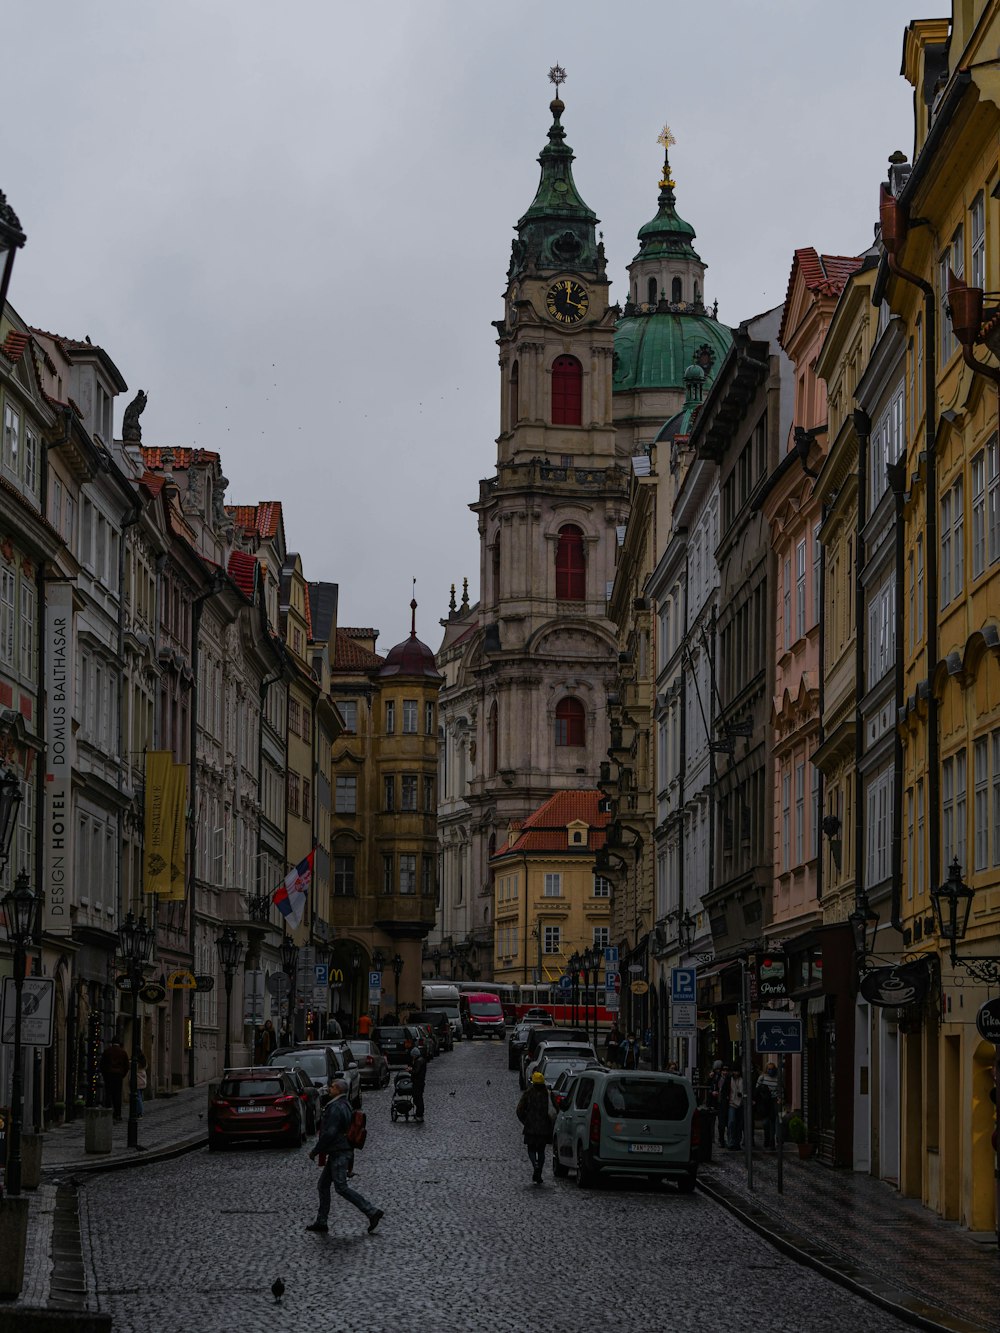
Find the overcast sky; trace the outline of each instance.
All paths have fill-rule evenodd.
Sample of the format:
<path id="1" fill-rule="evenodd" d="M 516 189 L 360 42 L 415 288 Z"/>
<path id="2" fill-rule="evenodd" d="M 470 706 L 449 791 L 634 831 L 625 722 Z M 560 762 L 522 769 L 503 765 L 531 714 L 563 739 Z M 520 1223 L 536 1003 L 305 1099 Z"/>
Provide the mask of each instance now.
<path id="1" fill-rule="evenodd" d="M 29 323 L 103 345 L 129 384 L 115 418 L 140 386 L 150 395 L 142 422 L 144 443 L 219 449 L 234 503 L 282 499 L 289 547 L 302 552 L 307 577 L 340 583 L 340 623 L 378 626 L 382 652 L 408 632 L 411 577 L 417 577 L 418 633 L 436 649 L 451 581 L 479 586 L 477 522 L 467 507 L 494 468 L 499 399 L 494 320 L 499 317 L 513 225 L 532 199 L 549 121 L 547 69 L 557 61 L 568 69 L 564 118 L 579 192 L 602 220 L 614 299 L 622 300 L 639 227 L 655 214 L 664 121 L 678 139 L 671 158 L 680 214 L 692 224 L 721 319 L 734 324 L 782 300 L 795 246 L 855 254 L 870 244 L 888 154 L 912 149 L 912 91 L 898 74 L 905 23 L 950 7 L 915 8 L 912 0 L 715 0 L 711 3 L 430 0 L 349 5 L 338 0 L 51 1 L 3 7 L 3 137 L 0 182 L 29 237 L 15 268 L 9 300 Z"/>

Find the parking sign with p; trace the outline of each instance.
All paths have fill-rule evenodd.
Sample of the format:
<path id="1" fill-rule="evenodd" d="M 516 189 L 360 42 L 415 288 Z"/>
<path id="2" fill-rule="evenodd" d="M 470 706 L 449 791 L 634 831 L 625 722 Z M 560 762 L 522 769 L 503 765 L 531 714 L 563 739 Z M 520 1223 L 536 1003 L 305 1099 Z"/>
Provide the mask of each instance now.
<path id="1" fill-rule="evenodd" d="M 697 970 L 693 967 L 673 967 L 671 971 L 671 998 L 674 1003 L 696 1003 L 696 986 Z"/>

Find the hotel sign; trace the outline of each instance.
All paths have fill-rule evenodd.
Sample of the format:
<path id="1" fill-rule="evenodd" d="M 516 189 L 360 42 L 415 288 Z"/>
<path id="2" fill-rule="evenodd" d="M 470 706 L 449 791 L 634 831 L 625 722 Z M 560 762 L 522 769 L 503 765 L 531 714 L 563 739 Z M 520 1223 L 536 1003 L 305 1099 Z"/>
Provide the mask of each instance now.
<path id="1" fill-rule="evenodd" d="M 71 778 L 74 756 L 72 722 L 75 646 L 72 585 L 66 582 L 53 582 L 46 589 L 45 652 L 47 681 L 46 702 L 46 777 L 44 823 L 45 866 L 44 877 L 44 928 L 47 933 L 66 935 L 71 933 L 70 904 L 72 899 L 73 825 L 71 810 Z"/>

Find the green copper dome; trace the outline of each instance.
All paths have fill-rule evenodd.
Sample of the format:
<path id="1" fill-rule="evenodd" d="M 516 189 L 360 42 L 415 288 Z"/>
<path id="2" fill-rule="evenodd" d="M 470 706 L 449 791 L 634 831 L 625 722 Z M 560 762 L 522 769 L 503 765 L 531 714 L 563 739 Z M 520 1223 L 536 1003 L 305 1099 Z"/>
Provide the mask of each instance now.
<path id="1" fill-rule="evenodd" d="M 645 389 L 682 388 L 685 384 L 687 370 L 694 362 L 704 368 L 708 380 L 727 352 L 732 339 L 731 329 L 706 313 L 657 312 L 655 307 L 648 312 L 629 314 L 620 319 L 616 326 L 614 342 L 613 391 L 618 392 Z"/>
<path id="2" fill-rule="evenodd" d="M 573 152 L 565 141 L 566 135 L 560 120 L 565 105 L 557 96 L 550 105 L 554 121 L 548 133 L 548 143 L 537 158 L 542 171 L 534 200 L 517 224 L 518 238 L 513 241 L 509 278 L 528 269 L 551 269 L 570 268 L 580 271 L 597 269 L 600 257 L 595 232 L 597 217 L 582 199 L 576 187 L 572 172 Z"/>
<path id="3" fill-rule="evenodd" d="M 639 229 L 638 236 L 640 247 L 635 259 L 648 259 L 666 257 L 700 260 L 692 244 L 696 234 L 694 228 L 677 214 L 675 205 L 674 182 L 671 175 L 668 152 L 666 147 L 658 201 L 658 210 L 656 216 Z"/>

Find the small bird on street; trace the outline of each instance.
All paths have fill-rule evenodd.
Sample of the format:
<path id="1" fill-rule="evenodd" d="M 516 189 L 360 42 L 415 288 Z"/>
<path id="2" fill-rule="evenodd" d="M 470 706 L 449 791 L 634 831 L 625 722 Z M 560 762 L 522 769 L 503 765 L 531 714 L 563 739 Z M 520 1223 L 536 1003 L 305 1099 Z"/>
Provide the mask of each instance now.
<path id="1" fill-rule="evenodd" d="M 279 1275 L 273 1283 L 271 1289 L 276 1302 L 280 1302 L 285 1290 L 285 1285 Z"/>

